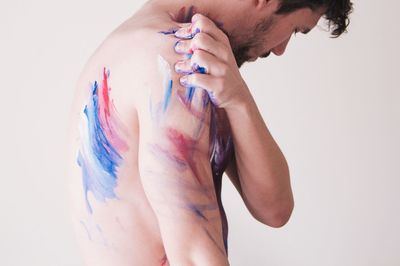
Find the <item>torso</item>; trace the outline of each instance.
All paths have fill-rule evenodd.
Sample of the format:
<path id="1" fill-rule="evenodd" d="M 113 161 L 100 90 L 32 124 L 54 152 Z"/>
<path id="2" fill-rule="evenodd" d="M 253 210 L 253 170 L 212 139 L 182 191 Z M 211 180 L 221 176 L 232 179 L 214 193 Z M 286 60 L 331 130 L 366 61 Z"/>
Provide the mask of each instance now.
<path id="1" fill-rule="evenodd" d="M 115 265 L 168 265 L 164 258 L 165 253 L 156 218 L 143 191 L 138 170 L 138 158 L 139 126 L 137 113 L 134 104 L 135 90 L 145 89 L 147 81 L 142 78 L 145 72 L 154 70 L 143 65 L 144 56 L 143 51 L 157 49 L 157 42 L 151 46 L 146 41 L 146 36 L 159 33 L 140 29 L 140 24 L 128 20 L 110 35 L 96 51 L 85 66 L 76 86 L 74 101 L 71 107 L 71 114 L 69 123 L 68 156 L 68 181 L 69 187 L 71 219 L 74 226 L 79 246 L 86 265 L 108 266 Z M 130 148 L 124 153 L 124 162 L 118 169 L 118 176 L 111 196 L 103 199 L 96 198 L 94 193 L 84 183 L 82 169 L 78 163 L 78 157 L 80 146 L 80 136 L 79 127 L 82 122 L 83 111 L 90 98 L 95 80 L 99 84 L 104 84 L 103 67 L 110 71 L 107 81 L 109 87 L 110 105 L 116 112 L 121 123 L 125 126 L 126 130 L 123 134 L 126 146 Z M 224 110 L 213 107 L 210 131 L 210 161 L 212 168 L 215 188 L 221 213 L 225 245 L 227 245 L 227 222 L 221 199 L 221 193 L 222 175 L 232 154 L 232 141 L 227 117 Z M 169 37 L 160 35 L 160 44 L 163 37 L 173 45 L 173 40 Z M 175 56 L 171 52 L 171 59 Z"/>

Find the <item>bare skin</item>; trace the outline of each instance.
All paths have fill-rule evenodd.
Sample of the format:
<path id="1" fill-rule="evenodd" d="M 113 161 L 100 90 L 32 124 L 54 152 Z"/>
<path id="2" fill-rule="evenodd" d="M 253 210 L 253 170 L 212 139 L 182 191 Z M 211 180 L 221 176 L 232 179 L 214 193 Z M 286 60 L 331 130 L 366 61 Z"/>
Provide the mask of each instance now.
<path id="1" fill-rule="evenodd" d="M 233 137 L 232 121 L 239 120 L 239 114 L 227 113 L 225 109 L 212 107 L 211 101 L 204 105 L 204 90 L 196 90 L 190 111 L 179 99 L 177 92 L 183 88 L 179 84 L 180 75 L 173 70 L 174 62 L 187 59 L 183 54 L 176 53 L 173 48 L 178 39 L 158 33 L 171 28 L 179 27 L 188 13 L 172 8 L 171 13 L 161 12 L 157 5 L 149 5 L 138 12 L 110 34 L 87 62 L 78 80 L 69 123 L 69 168 L 68 177 L 70 196 L 70 208 L 78 242 L 86 265 L 228 265 L 227 252 L 227 223 L 220 196 L 222 174 L 225 170 L 244 199 L 247 207 L 258 220 L 272 226 L 276 224 L 276 215 L 263 215 L 260 206 L 265 204 L 261 201 L 258 206 L 247 191 L 251 188 L 251 181 L 240 180 L 232 149 Z M 84 132 L 89 132 L 90 124 L 83 112 L 85 106 L 89 109 L 95 91 L 100 93 L 97 97 L 101 98 L 111 110 L 111 117 L 116 121 L 107 134 L 118 148 L 119 153 L 115 171 L 108 168 L 109 174 L 99 173 L 109 178 L 115 172 L 115 179 L 105 179 L 108 184 L 93 184 L 91 177 L 85 179 L 84 164 L 91 161 L 85 159 Z M 269 51 L 281 55 L 290 39 L 289 26 L 277 23 L 281 35 L 270 33 L 275 38 L 270 47 L 253 46 L 246 55 L 239 57 L 251 61 Z M 160 62 L 166 62 L 172 69 L 173 93 L 166 113 L 154 120 L 149 107 L 155 109 L 165 96 L 163 84 L 164 74 L 160 69 Z M 288 176 L 284 176 L 279 186 L 276 181 L 275 194 L 280 194 L 280 200 L 291 202 L 292 198 Z M 286 174 L 284 159 L 271 136 L 267 136 L 276 158 L 274 169 Z M 210 157 L 213 152 L 213 142 L 216 138 L 223 149 L 218 169 L 210 168 Z M 195 152 L 188 156 L 180 148 L 181 142 L 190 143 L 195 142 L 194 146 L 184 144 Z M 246 104 L 241 105 L 256 113 L 249 93 L 245 93 Z M 233 103 L 239 104 L 236 98 L 226 96 L 226 108 L 232 110 Z M 319 13 L 306 22 L 308 28 L 315 26 L 318 17 Z M 252 173 L 247 173 L 245 164 L 241 162 L 243 173 L 250 177 Z M 287 213 L 291 207 L 279 207 L 279 211 Z M 179 140 L 178 144 L 165 136 L 178 135 L 174 140 Z M 256 185 L 260 188 L 270 186 L 262 181 Z M 107 123 L 107 107 L 103 118 Z M 250 124 L 261 124 L 261 115 L 258 121 Z M 252 130 L 267 130 L 260 126 Z M 149 106 L 149 94 L 153 102 Z M 176 165 L 171 166 L 172 157 Z M 117 180 L 111 187 L 109 182 Z M 216 136 L 209 135 L 212 130 Z M 87 149 L 94 148 L 88 144 Z M 176 179 L 178 173 L 181 179 Z"/>
<path id="2" fill-rule="evenodd" d="M 78 242 L 86 265 L 169 265 L 165 257 L 165 250 L 156 216 L 143 188 L 138 167 L 139 123 L 138 112 L 136 106 L 138 99 L 142 99 L 138 92 L 149 88 L 149 82 L 154 82 L 155 86 L 162 88 L 162 77 L 158 74 L 157 56 L 160 52 L 167 61 L 174 62 L 185 58 L 171 50 L 176 40 L 159 34 L 159 30 L 168 29 L 171 25 L 161 20 L 157 20 L 153 22 L 157 27 L 145 24 L 139 19 L 132 18 L 111 34 L 91 58 L 87 64 L 79 79 L 70 122 L 69 159 L 70 170 L 69 174 L 72 221 L 75 227 Z M 93 213 L 88 213 L 84 196 L 85 192 L 82 186 L 82 170 L 77 163 L 77 152 L 81 144 L 79 128 L 77 127 L 81 122 L 82 107 L 88 100 L 90 92 L 90 82 L 102 82 L 103 78 L 102 65 L 110 69 L 109 85 L 111 89 L 110 96 L 118 113 L 118 117 L 126 129 L 126 136 L 125 140 L 129 150 L 123 153 L 124 162 L 118 169 L 118 183 L 114 190 L 119 199 L 107 199 L 105 203 L 97 201 L 89 191 L 88 198 Z M 215 230 L 210 230 L 213 237 L 219 241 L 219 246 L 223 247 L 221 217 L 218 209 L 211 215 L 217 220 Z M 200 168 L 198 175 L 208 177 L 206 186 L 215 189 L 210 171 Z M 207 134 L 202 134 L 200 147 L 207 156 L 210 143 Z M 143 62 L 151 60 L 155 63 L 146 65 L 146 73 L 154 73 L 154 77 L 134 74 L 143 72 Z M 227 128 L 224 124 L 229 123 L 225 117 L 219 124 L 222 129 Z M 214 195 L 214 202 L 220 201 L 220 195 Z M 210 132 L 209 125 L 205 125 L 203 131 Z M 174 79 L 177 84 L 178 75 L 174 73 Z M 203 164 L 210 161 L 203 156 Z M 116 54 L 125 56 L 122 61 Z M 151 51 L 143 54 L 142 50 Z M 223 216 L 225 224 L 227 219 Z"/>

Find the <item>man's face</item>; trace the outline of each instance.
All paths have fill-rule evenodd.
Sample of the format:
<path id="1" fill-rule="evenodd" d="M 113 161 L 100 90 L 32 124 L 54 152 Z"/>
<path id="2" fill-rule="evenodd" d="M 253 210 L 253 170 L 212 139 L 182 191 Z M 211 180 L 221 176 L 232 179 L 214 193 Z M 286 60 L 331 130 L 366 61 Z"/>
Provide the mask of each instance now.
<path id="1" fill-rule="evenodd" d="M 263 58 L 268 56 L 271 52 L 278 56 L 283 54 L 290 39 L 293 33 L 297 32 L 302 33 L 306 33 L 315 27 L 324 12 L 323 8 L 315 11 L 308 8 L 304 8 L 284 15 L 278 15 L 274 14 L 266 16 L 253 22 L 252 30 L 246 30 L 245 32 L 241 33 L 237 31 L 232 33 L 230 37 L 232 48 L 239 68 L 245 61 L 254 61 L 261 57 Z"/>

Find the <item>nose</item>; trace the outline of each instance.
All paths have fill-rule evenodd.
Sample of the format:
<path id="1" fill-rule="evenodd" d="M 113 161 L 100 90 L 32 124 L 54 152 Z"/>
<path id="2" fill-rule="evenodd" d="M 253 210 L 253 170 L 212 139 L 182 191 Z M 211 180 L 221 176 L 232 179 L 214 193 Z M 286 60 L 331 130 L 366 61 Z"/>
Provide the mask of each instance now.
<path id="1" fill-rule="evenodd" d="M 280 56 L 284 54 L 285 50 L 290 39 L 290 37 L 288 38 L 280 44 L 279 45 L 274 47 L 272 50 L 272 51 L 276 56 Z"/>

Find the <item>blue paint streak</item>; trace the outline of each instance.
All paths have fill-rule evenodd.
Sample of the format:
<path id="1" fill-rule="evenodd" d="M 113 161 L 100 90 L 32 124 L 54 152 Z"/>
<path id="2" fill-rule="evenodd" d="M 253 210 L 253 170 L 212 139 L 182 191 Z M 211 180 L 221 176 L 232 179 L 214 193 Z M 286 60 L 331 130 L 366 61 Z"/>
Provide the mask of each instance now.
<path id="1" fill-rule="evenodd" d="M 191 87 L 186 88 L 186 100 L 191 103 L 195 92 L 196 87 L 191 86 Z"/>
<path id="2" fill-rule="evenodd" d="M 177 28 L 172 28 L 165 31 L 159 31 L 158 33 L 164 34 L 165 35 L 172 35 L 176 33 L 179 29 L 179 27 Z"/>
<path id="3" fill-rule="evenodd" d="M 218 208 L 218 204 L 214 203 L 206 204 L 199 204 L 189 203 L 187 206 L 196 216 L 207 221 L 208 221 L 208 219 L 204 214 L 205 211 L 210 211 L 219 209 Z"/>
<path id="4" fill-rule="evenodd" d="M 89 230 L 85 224 L 81 219 L 80 222 L 86 231 L 88 235 L 88 239 L 91 240 L 92 240 Z"/>
<path id="5" fill-rule="evenodd" d="M 172 92 L 173 82 L 170 78 L 170 80 L 168 82 L 164 98 L 163 108 L 163 112 L 165 112 L 169 104 Z"/>
<path id="6" fill-rule="evenodd" d="M 201 74 L 206 74 L 207 72 L 207 71 L 206 67 L 203 67 L 199 65 L 196 63 L 193 65 L 193 71 L 197 72 Z"/>
<path id="7" fill-rule="evenodd" d="M 99 116 L 99 108 L 98 91 L 98 87 L 97 82 L 95 82 L 92 94 L 93 106 L 91 110 L 86 105 L 84 112 L 88 119 L 89 123 L 89 133 L 92 138 L 91 141 L 93 152 L 96 157 L 105 171 L 113 177 L 116 178 L 116 169 L 118 165 L 118 161 L 122 159 L 122 158 L 116 150 L 107 139 L 102 127 Z"/>
<path id="8" fill-rule="evenodd" d="M 196 216 L 207 221 L 208 221 L 207 217 L 203 214 L 201 210 L 196 207 L 195 205 L 192 205 L 188 207 L 194 212 Z"/>
<path id="9" fill-rule="evenodd" d="M 93 211 L 88 200 L 88 191 L 91 191 L 97 200 L 103 202 L 107 199 L 117 198 L 114 189 L 117 184 L 117 168 L 122 158 L 116 149 L 111 144 L 108 140 L 100 123 L 99 112 L 98 85 L 96 81 L 92 88 L 91 100 L 85 107 L 83 111 L 87 119 L 86 129 L 87 138 L 82 140 L 82 145 L 77 158 L 77 164 L 82 168 L 83 184 L 87 208 L 91 214 Z"/>
<path id="10" fill-rule="evenodd" d="M 203 108 L 206 108 L 210 100 L 208 94 L 209 93 L 204 93 L 202 98 Z"/>

